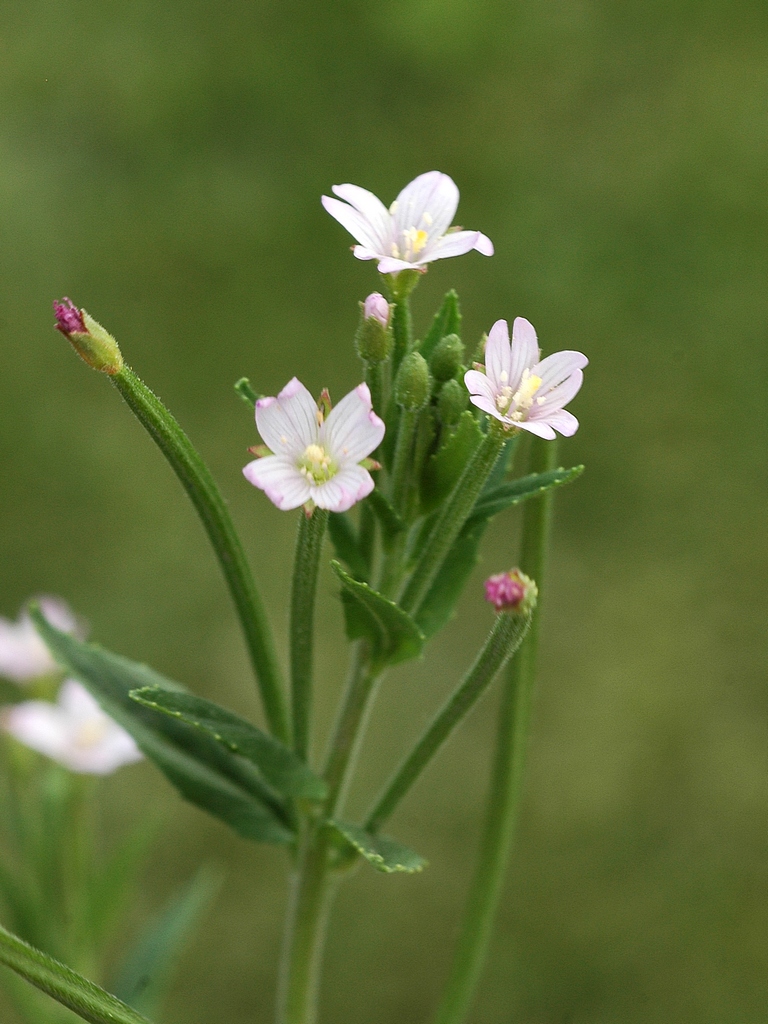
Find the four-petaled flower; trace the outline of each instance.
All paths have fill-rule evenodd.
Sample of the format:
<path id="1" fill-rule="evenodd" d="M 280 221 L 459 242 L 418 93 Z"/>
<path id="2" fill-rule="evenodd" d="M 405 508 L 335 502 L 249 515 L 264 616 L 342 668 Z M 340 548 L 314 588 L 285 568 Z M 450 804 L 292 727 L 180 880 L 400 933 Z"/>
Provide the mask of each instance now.
<path id="1" fill-rule="evenodd" d="M 334 185 L 332 190 L 339 199 L 323 196 L 322 203 L 326 210 L 349 231 L 359 244 L 353 247 L 354 256 L 362 260 L 379 259 L 378 270 L 384 274 L 395 274 L 403 270 L 425 270 L 428 263 L 438 259 L 461 255 L 474 249 L 487 256 L 493 255 L 494 249 L 491 240 L 480 232 L 449 228 L 458 205 L 460 191 L 449 176 L 435 170 L 420 175 L 403 189 L 388 210 L 374 194 L 354 184 Z"/>
<path id="2" fill-rule="evenodd" d="M 1 719 L 3 728 L 26 746 L 56 761 L 73 772 L 100 775 L 110 774 L 121 766 L 141 759 L 142 755 L 131 736 L 102 711 L 97 702 L 79 682 L 68 678 L 61 686 L 56 703 L 37 700 L 20 703 L 5 710 Z"/>
<path id="3" fill-rule="evenodd" d="M 310 503 L 337 513 L 345 511 L 372 491 L 374 482 L 365 465 L 359 465 L 382 441 L 385 430 L 384 422 L 373 412 L 368 385 L 361 384 L 341 400 L 326 417 L 305 386 L 294 377 L 276 397 L 261 398 L 257 401 L 255 413 L 258 430 L 270 453 L 244 466 L 243 473 L 250 482 L 262 490 L 279 509 L 288 510 Z"/>
<path id="4" fill-rule="evenodd" d="M 488 337 L 485 353 L 485 372 L 470 370 L 463 376 L 473 404 L 511 428 L 520 428 L 547 439 L 554 439 L 556 430 L 567 437 L 573 435 L 578 427 L 578 419 L 563 408 L 579 392 L 583 379 L 582 369 L 589 363 L 587 357 L 580 352 L 565 350 L 541 359 L 535 330 L 528 320 L 519 317 L 514 320 L 512 340 L 510 345 L 507 321 L 501 319 L 493 325 Z"/>

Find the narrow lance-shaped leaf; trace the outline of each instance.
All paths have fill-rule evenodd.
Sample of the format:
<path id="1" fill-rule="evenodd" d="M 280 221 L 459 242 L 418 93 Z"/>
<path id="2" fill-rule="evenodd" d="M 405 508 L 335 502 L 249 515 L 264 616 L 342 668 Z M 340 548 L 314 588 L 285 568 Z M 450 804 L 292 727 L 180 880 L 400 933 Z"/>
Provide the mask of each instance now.
<path id="1" fill-rule="evenodd" d="M 237 754 L 254 764 L 270 785 L 284 796 L 320 801 L 326 796 L 325 783 L 291 750 L 243 718 L 213 702 L 192 694 L 153 687 L 131 690 L 130 697 L 141 705 L 193 726 L 214 739 L 232 753 Z"/>
<path id="2" fill-rule="evenodd" d="M 10 968 L 31 984 L 74 1012 L 90 1024 L 149 1024 L 147 1019 L 117 998 L 41 951 L 36 949 L 0 926 L 0 963 Z"/>
<path id="3" fill-rule="evenodd" d="M 348 639 L 367 638 L 371 643 L 373 664 L 379 668 L 401 662 L 420 655 L 425 638 L 412 618 L 394 603 L 364 583 L 355 580 L 344 571 L 338 562 L 332 561 L 331 567 L 343 585 L 342 596 Z"/>
<path id="4" fill-rule="evenodd" d="M 427 865 L 427 861 L 417 853 L 400 843 L 385 836 L 374 835 L 355 825 L 338 821 L 328 821 L 326 825 L 334 834 L 344 839 L 377 870 L 386 873 L 416 873 L 422 871 Z"/>
<path id="5" fill-rule="evenodd" d="M 421 489 L 422 509 L 427 512 L 437 508 L 444 499 L 450 494 L 468 462 L 482 441 L 483 434 L 472 411 L 466 411 L 461 416 L 458 427 L 439 451 L 429 459 L 422 474 Z"/>
<path id="6" fill-rule="evenodd" d="M 106 712 L 133 736 L 139 747 L 189 801 L 223 820 L 242 836 L 257 841 L 284 844 L 294 841 L 287 812 L 276 795 L 268 790 L 251 764 L 230 752 L 214 739 L 195 727 L 144 708 L 129 697 L 130 691 L 153 686 L 171 692 L 183 692 L 181 687 L 146 667 L 60 632 L 48 623 L 38 609 L 32 608 L 31 615 L 38 631 L 61 666 L 88 689 Z"/>
<path id="7" fill-rule="evenodd" d="M 580 476 L 584 470 L 583 464 L 567 469 L 560 468 L 537 474 L 533 474 L 501 484 L 483 493 L 478 500 L 469 519 L 467 524 L 489 519 L 508 508 L 525 500 L 542 494 L 551 489 L 571 482 Z"/>

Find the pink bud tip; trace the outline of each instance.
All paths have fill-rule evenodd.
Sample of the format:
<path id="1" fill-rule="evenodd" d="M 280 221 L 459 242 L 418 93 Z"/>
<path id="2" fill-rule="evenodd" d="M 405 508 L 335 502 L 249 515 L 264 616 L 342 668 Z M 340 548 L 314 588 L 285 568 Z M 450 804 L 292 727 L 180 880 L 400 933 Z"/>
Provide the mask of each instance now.
<path id="1" fill-rule="evenodd" d="M 64 297 L 62 302 L 53 302 L 54 313 L 57 321 L 55 327 L 60 331 L 66 335 L 77 333 L 87 333 L 87 329 L 84 322 L 82 311 L 75 306 L 69 298 Z"/>
<path id="2" fill-rule="evenodd" d="M 497 611 L 523 611 L 526 604 L 530 604 L 531 598 L 535 602 L 537 590 L 534 582 L 516 568 L 508 572 L 492 575 L 485 583 L 485 596 L 487 601 L 492 604 Z"/>
<path id="3" fill-rule="evenodd" d="M 364 303 L 364 319 L 374 318 L 379 321 L 384 328 L 388 327 L 390 316 L 390 308 L 388 302 L 382 294 L 378 293 L 372 293 L 366 299 Z"/>

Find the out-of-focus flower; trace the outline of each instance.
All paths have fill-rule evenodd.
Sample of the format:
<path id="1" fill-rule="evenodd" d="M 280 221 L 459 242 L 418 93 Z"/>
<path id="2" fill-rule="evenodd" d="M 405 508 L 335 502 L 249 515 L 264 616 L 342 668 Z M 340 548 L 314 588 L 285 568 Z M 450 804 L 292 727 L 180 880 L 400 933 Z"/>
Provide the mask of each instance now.
<path id="1" fill-rule="evenodd" d="M 338 199 L 322 196 L 323 207 L 352 234 L 358 243 L 353 249 L 354 255 L 361 260 L 379 259 L 378 269 L 381 273 L 395 274 L 403 270 L 425 270 L 428 263 L 438 259 L 461 255 L 474 249 L 487 256 L 493 255 L 494 249 L 491 240 L 480 232 L 449 228 L 459 202 L 459 190 L 449 175 L 436 171 L 421 174 L 403 189 L 388 210 L 374 194 L 354 184 L 334 185 L 332 190 Z"/>
<path id="2" fill-rule="evenodd" d="M 16 623 L 0 616 L 0 676 L 18 683 L 24 683 L 59 671 L 59 667 L 38 634 L 27 611 L 23 609 Z M 45 618 L 59 630 L 83 638 L 85 632 L 82 625 L 74 614 L 62 600 L 54 597 L 43 596 L 36 599 Z"/>
<path id="3" fill-rule="evenodd" d="M 518 569 L 514 569 L 507 572 L 494 575 L 485 581 L 485 596 L 487 601 L 493 605 L 497 612 L 508 612 L 526 614 L 535 608 L 538 591 L 535 582 Z"/>
<path id="4" fill-rule="evenodd" d="M 573 435 L 578 427 L 578 419 L 563 408 L 580 390 L 583 379 L 582 369 L 589 363 L 587 357 L 578 351 L 564 351 L 552 354 L 541 361 L 536 332 L 528 320 L 519 317 L 514 320 L 512 340 L 510 344 L 507 321 L 496 321 L 489 334 L 485 354 L 485 372 L 470 370 L 463 376 L 473 404 L 509 427 L 520 428 L 547 439 L 554 439 L 556 430 L 567 437 Z"/>
<path id="5" fill-rule="evenodd" d="M 104 775 L 111 773 L 123 765 L 140 760 L 142 755 L 131 736 L 102 711 L 97 702 L 79 682 L 69 679 L 62 684 L 56 704 L 45 701 L 27 701 L 8 708 L 3 712 L 0 720 L 4 729 L 22 743 L 34 750 L 47 756 L 74 772 L 85 774 Z"/>
<path id="6" fill-rule="evenodd" d="M 372 411 L 370 392 L 366 384 L 361 384 L 346 396 L 326 417 L 305 386 L 294 377 L 276 397 L 260 398 L 255 405 L 256 425 L 270 452 L 245 466 L 243 472 L 250 483 L 263 490 L 278 509 L 287 510 L 311 503 L 334 512 L 345 511 L 372 491 L 374 482 L 364 463 L 365 458 L 382 442 L 385 430 L 384 422 Z"/>

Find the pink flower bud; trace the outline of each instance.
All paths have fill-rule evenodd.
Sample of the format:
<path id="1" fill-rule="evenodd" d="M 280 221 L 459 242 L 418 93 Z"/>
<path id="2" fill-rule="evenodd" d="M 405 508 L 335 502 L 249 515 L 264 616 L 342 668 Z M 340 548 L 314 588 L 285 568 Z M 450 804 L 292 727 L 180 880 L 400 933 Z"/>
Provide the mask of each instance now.
<path id="1" fill-rule="evenodd" d="M 485 596 L 487 601 L 493 605 L 497 612 L 508 611 L 526 614 L 534 609 L 538 592 L 535 582 L 525 575 L 518 569 L 514 569 L 507 572 L 491 576 L 485 583 Z"/>
<path id="2" fill-rule="evenodd" d="M 390 309 L 389 304 L 383 295 L 379 293 L 372 293 L 366 299 L 364 303 L 364 319 L 375 318 L 385 328 L 389 325 L 390 313 Z"/>
<path id="3" fill-rule="evenodd" d="M 86 328 L 83 317 L 82 311 L 75 306 L 69 298 L 65 297 L 61 303 L 53 301 L 53 307 L 56 320 L 56 328 L 66 335 L 74 333 L 86 333 Z"/>

